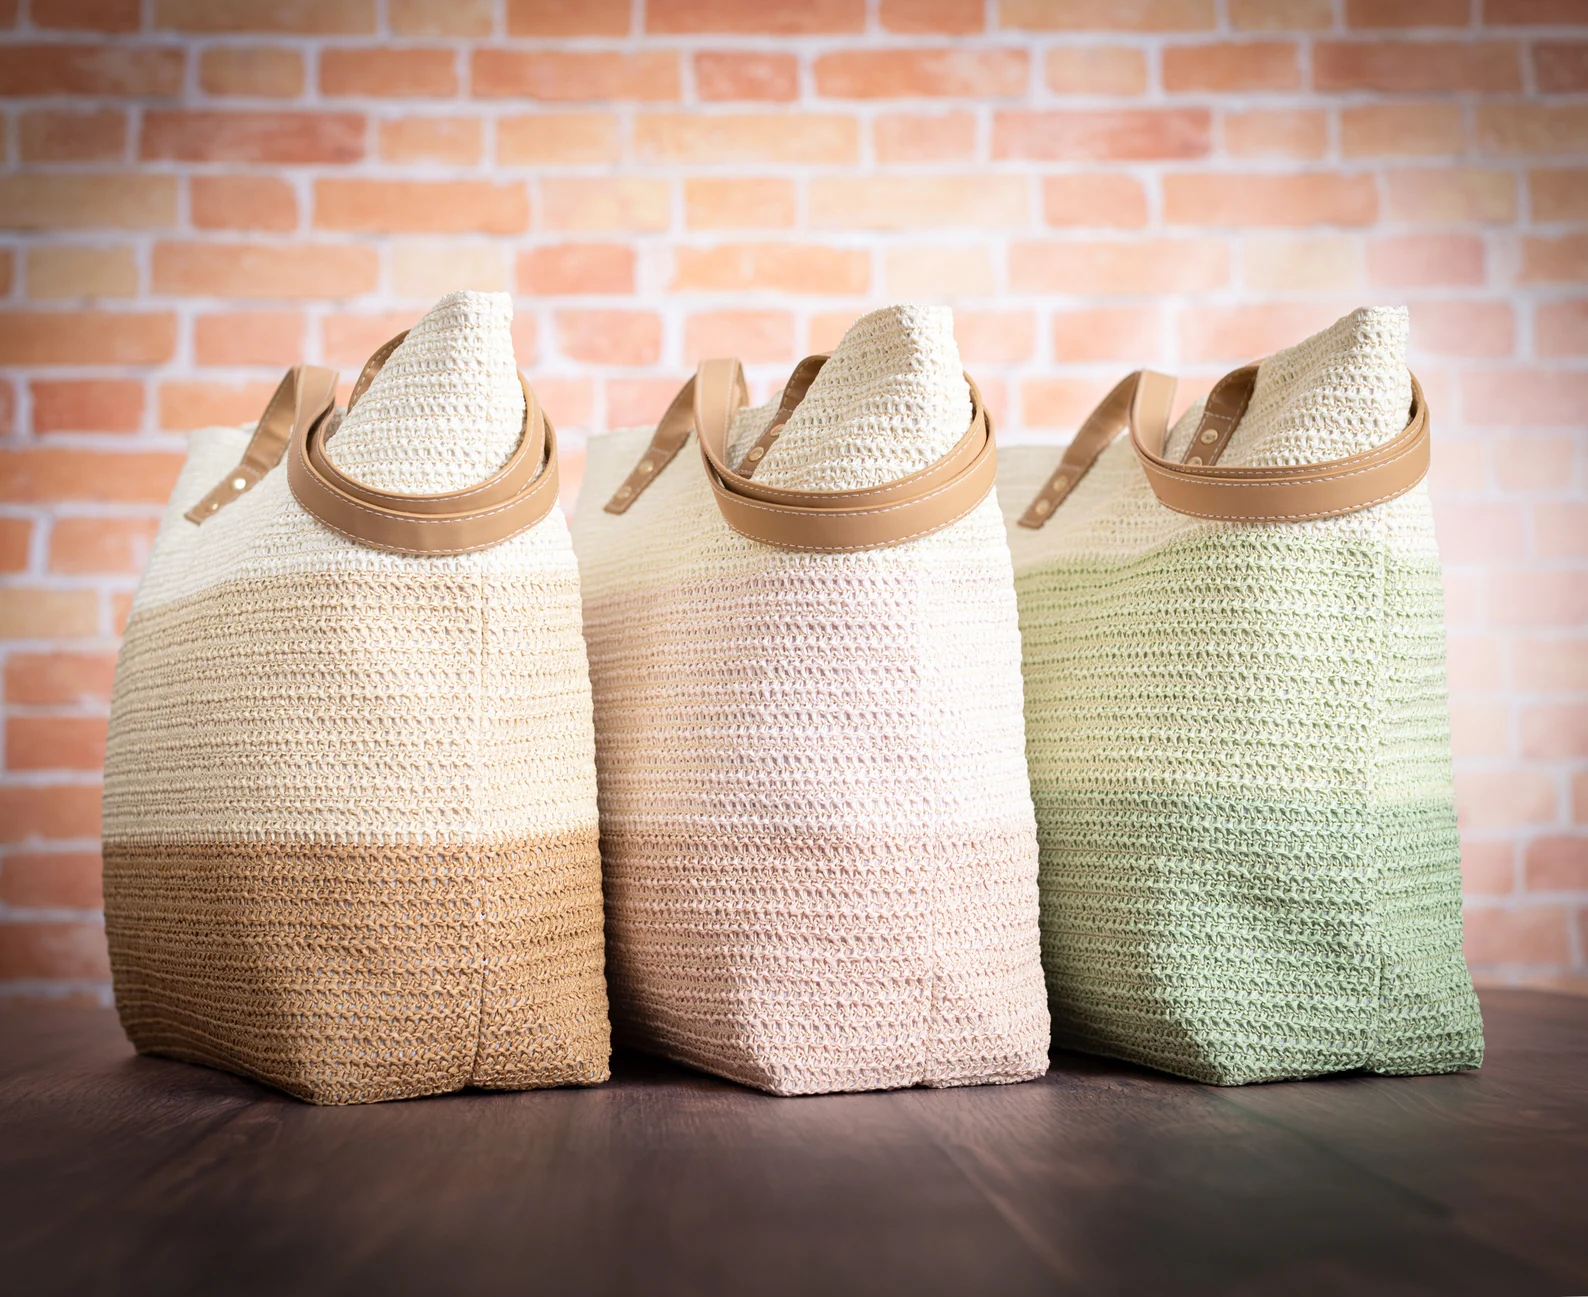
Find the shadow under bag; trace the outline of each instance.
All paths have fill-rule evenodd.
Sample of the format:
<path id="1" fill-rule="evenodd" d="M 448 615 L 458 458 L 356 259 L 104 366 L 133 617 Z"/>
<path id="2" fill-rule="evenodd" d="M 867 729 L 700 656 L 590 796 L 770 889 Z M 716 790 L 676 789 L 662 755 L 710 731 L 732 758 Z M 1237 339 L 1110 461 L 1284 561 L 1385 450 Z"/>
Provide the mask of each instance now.
<path id="1" fill-rule="evenodd" d="M 1483 1050 L 1479 1010 L 1462 954 L 1459 850 L 1452 793 L 1440 570 L 1424 476 L 1430 455 L 1426 404 L 1405 364 L 1406 312 L 1362 309 L 1306 342 L 1229 376 L 1167 433 L 1174 381 L 1143 371 L 1124 381 L 1083 427 L 1056 469 L 1051 449 L 1006 449 L 1000 476 L 1020 599 L 1029 758 L 1041 840 L 1042 940 L 1056 1042 L 1225 1085 L 1353 1070 L 1424 1074 L 1479 1066 Z"/>

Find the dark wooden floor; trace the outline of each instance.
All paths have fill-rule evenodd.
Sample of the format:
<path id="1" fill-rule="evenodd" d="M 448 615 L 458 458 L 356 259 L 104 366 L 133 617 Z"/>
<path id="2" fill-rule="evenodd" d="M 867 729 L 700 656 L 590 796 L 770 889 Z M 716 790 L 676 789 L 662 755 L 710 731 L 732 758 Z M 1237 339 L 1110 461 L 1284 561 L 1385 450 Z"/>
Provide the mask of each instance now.
<path id="1" fill-rule="evenodd" d="M 89 1010 L 0 1009 L 0 1289 L 12 1293 L 214 1294 L 760 1294 L 1317 1293 L 1563 1294 L 1588 1292 L 1588 999 L 1504 991 L 1485 996 L 1490 1061 L 1480 1074 L 1411 1079 L 1344 1078 L 1220 1091 L 1081 1056 L 1058 1055 L 1048 1078 L 1021 1086 L 776 1100 L 648 1059 L 619 1059 L 613 1084 L 587 1091 L 463 1095 L 357 1108 L 317 1109 L 219 1072 L 133 1056 L 110 1014 Z"/>

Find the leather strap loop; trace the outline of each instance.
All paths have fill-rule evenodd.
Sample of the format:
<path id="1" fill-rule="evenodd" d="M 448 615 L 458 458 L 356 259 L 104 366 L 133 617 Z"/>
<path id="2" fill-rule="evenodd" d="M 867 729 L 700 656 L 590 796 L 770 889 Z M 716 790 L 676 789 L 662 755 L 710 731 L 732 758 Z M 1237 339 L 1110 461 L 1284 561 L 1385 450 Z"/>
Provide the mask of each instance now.
<path id="1" fill-rule="evenodd" d="M 318 424 L 334 410 L 338 373 L 319 366 L 299 365 L 287 371 L 265 408 L 236 468 L 183 515 L 192 523 L 200 524 L 253 487 L 278 465 L 293 433 Z"/>
<path id="2" fill-rule="evenodd" d="M 1297 522 L 1345 515 L 1366 509 L 1410 491 L 1427 473 L 1430 457 L 1430 429 L 1426 400 L 1415 375 L 1411 376 L 1412 400 L 1405 429 L 1389 441 L 1352 456 L 1312 464 L 1259 467 L 1224 467 L 1217 464 L 1256 387 L 1258 365 L 1234 370 L 1215 385 L 1182 464 L 1163 458 L 1169 430 L 1166 417 L 1161 424 L 1131 401 L 1127 420 L 1136 455 L 1159 502 L 1180 513 L 1216 520 L 1262 522 Z M 1076 438 L 1078 444 L 1098 420 L 1115 428 L 1102 443 L 1074 458 L 1078 469 L 1055 499 L 1049 490 L 1054 480 L 1065 475 L 1071 452 L 1020 521 L 1023 526 L 1040 527 L 1117 432 L 1121 392 L 1151 374 L 1145 370 L 1130 376 L 1103 400 Z"/>
<path id="3" fill-rule="evenodd" d="M 526 399 L 522 437 L 506 464 L 483 482 L 456 491 L 419 495 L 376 490 L 345 475 L 324 455 L 324 443 L 332 431 L 322 423 L 294 428 L 287 458 L 288 482 L 297 501 L 325 525 L 369 547 L 400 553 L 434 555 L 457 554 L 488 549 L 534 526 L 548 514 L 558 498 L 559 482 L 555 432 L 522 374 L 518 375 Z M 358 399 L 404 335 L 400 335 L 373 355 L 356 385 L 349 408 Z"/>

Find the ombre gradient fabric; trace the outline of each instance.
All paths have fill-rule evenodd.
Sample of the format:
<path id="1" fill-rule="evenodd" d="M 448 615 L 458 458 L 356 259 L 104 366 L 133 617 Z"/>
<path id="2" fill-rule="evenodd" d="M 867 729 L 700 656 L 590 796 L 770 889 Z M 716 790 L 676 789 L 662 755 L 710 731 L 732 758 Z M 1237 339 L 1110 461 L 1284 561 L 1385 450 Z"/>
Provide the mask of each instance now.
<path id="1" fill-rule="evenodd" d="M 1118 440 L 1039 531 L 1014 525 L 1058 460 L 1053 448 L 1002 449 L 999 486 L 1015 563 L 1023 639 L 1028 749 L 1039 828 L 1043 952 L 1057 1044 L 1143 1063 L 1210 1083 L 1233 1084 L 1361 1069 L 1385 1073 L 1439 1072 L 1479 1066 L 1483 1051 L 1479 1011 L 1462 954 L 1459 857 L 1451 782 L 1440 571 L 1426 487 L 1347 517 L 1286 525 L 1206 521 L 1172 512 L 1156 500 L 1127 438 Z M 1229 466 L 1297 464 L 1347 456 L 1389 439 L 1405 425 L 1410 399 L 1405 311 L 1368 308 L 1263 363 L 1251 403 L 1220 462 Z M 1175 425 L 1168 457 L 1182 457 L 1201 407 Z"/>
<path id="2" fill-rule="evenodd" d="M 474 554 L 418 557 L 369 549 L 320 524 L 294 500 L 282 466 L 197 527 L 182 515 L 238 463 L 248 432 L 218 427 L 196 433 L 134 603 L 116 674 L 105 779 L 105 906 L 117 1008 L 136 1048 L 249 1074 L 318 1103 L 349 1103 L 427 1094 L 465 1087 L 520 1088 L 605 1080 L 608 1057 L 592 718 L 575 561 L 560 509 L 514 539 Z M 339 468 L 375 488 L 412 494 L 460 490 L 496 471 L 518 445 L 524 414 L 506 295 L 458 294 L 445 299 L 412 329 L 326 447 Z"/>

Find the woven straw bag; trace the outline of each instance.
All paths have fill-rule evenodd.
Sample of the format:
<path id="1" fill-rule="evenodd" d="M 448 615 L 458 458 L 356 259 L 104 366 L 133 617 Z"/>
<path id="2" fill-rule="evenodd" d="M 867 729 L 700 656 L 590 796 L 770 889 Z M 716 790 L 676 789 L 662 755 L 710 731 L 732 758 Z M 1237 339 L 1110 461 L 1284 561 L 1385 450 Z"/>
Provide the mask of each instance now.
<path id="1" fill-rule="evenodd" d="M 1057 1043 L 1135 1061 L 1209 1082 L 1232 1084 L 1364 1068 L 1383 1073 L 1424 1073 L 1478 1067 L 1483 1053 L 1479 1012 L 1462 954 L 1459 857 L 1452 798 L 1440 573 L 1424 476 L 1429 449 L 1426 407 L 1405 362 L 1407 322 L 1403 309 L 1360 310 L 1309 341 L 1227 377 L 1165 437 L 1173 381 L 1144 371 L 1123 382 L 1083 427 L 1056 470 L 1051 449 L 1007 449 L 1000 472 L 1021 608 L 1030 764 L 1041 839 L 1042 937 Z"/>
<path id="2" fill-rule="evenodd" d="M 506 295 L 454 294 L 372 359 L 337 427 L 332 372 L 303 366 L 289 374 L 254 433 L 217 427 L 196 433 L 134 602 L 117 669 L 104 783 L 105 918 L 120 1017 L 137 1049 L 227 1068 L 323 1104 L 373 1101 L 474 1087 L 519 1088 L 605 1080 L 608 1058 L 592 720 L 576 568 L 557 496 L 555 436 L 513 363 Z"/>
<path id="3" fill-rule="evenodd" d="M 575 528 L 596 707 L 611 990 L 616 1028 L 638 1046 L 777 1094 L 1020 1081 L 1046 1071 L 1049 1028 L 1038 953 L 1035 828 L 1024 760 L 1017 616 L 1008 551 L 994 497 L 991 430 L 960 365 L 946 309 L 905 307 L 876 312 L 855 324 L 832 355 L 803 361 L 776 403 L 749 410 L 737 362 L 706 361 L 657 428 L 611 432 L 592 441 Z M 680 454 L 696 428 L 699 453 Z"/>

